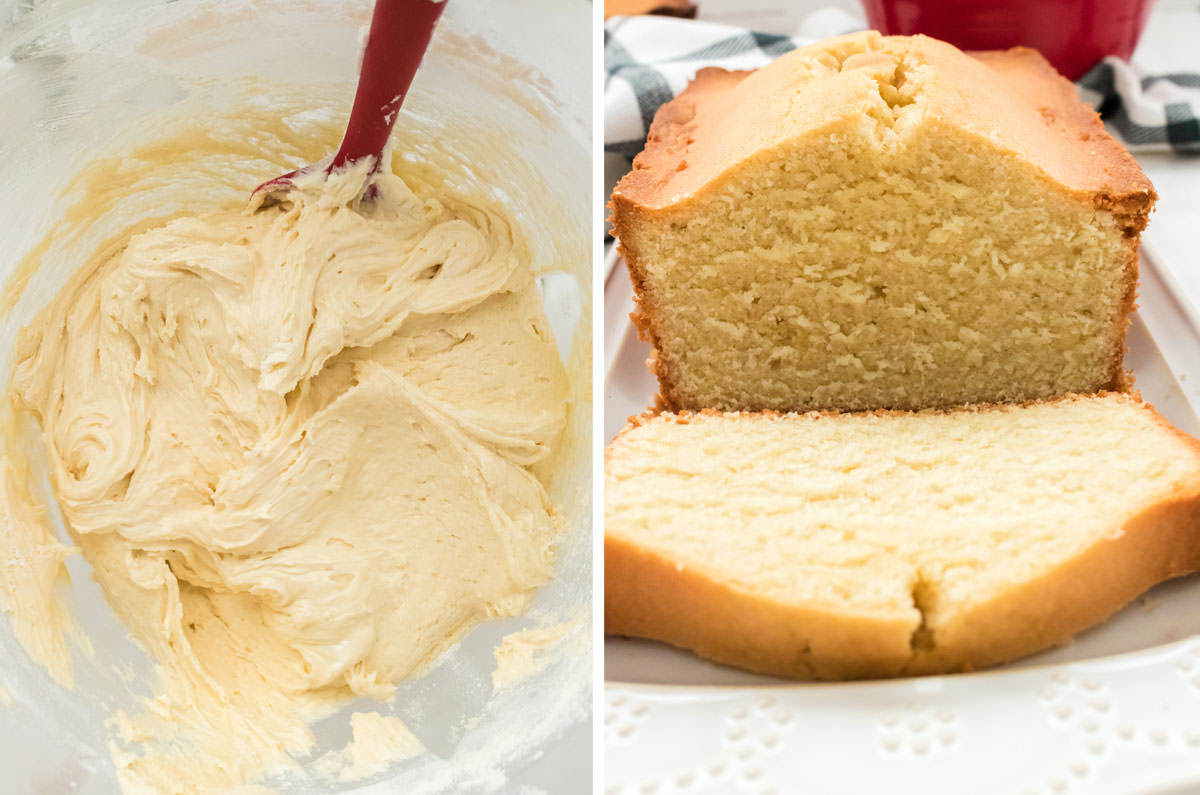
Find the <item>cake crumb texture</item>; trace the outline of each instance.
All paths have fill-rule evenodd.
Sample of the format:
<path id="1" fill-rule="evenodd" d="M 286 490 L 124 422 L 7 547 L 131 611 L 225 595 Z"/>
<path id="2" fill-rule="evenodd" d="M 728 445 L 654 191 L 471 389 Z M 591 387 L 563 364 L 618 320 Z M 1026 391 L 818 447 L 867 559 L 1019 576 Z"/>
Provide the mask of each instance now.
<path id="1" fill-rule="evenodd" d="M 793 414 L 708 412 L 658 415 L 637 421 L 613 441 L 606 454 L 606 632 L 656 638 L 750 670 L 790 677 L 837 679 L 971 670 L 1021 657 L 1063 642 L 1107 617 L 1159 581 L 1200 568 L 1200 444 L 1180 433 L 1134 396 L 1112 393 L 1015 406 L 994 406 L 951 411 Z"/>
<path id="2" fill-rule="evenodd" d="M 950 45 L 923 37 L 884 37 L 868 31 L 793 51 L 755 73 L 703 69 L 689 88 L 660 110 L 643 153 L 612 195 L 613 222 L 638 293 L 635 320 L 656 349 L 653 365 L 668 408 L 739 410 L 914 409 L 992 402 L 1018 402 L 1125 387 L 1124 336 L 1135 295 L 1137 241 L 1154 201 L 1154 189 L 1126 150 L 1108 136 L 1098 118 L 1036 52 L 1023 49 L 967 56 Z"/>

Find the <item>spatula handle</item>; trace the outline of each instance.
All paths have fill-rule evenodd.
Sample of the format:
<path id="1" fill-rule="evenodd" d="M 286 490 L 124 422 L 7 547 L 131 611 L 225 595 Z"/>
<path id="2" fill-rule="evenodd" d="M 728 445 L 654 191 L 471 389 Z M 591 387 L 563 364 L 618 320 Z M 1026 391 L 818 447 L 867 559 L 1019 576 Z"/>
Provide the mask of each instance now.
<path id="1" fill-rule="evenodd" d="M 365 157 L 378 157 L 386 145 L 400 108 L 430 42 L 435 25 L 446 5 L 446 0 L 376 0 L 375 6 L 362 61 L 361 72 L 349 122 L 342 142 L 330 165 L 331 170 L 355 163 Z"/>

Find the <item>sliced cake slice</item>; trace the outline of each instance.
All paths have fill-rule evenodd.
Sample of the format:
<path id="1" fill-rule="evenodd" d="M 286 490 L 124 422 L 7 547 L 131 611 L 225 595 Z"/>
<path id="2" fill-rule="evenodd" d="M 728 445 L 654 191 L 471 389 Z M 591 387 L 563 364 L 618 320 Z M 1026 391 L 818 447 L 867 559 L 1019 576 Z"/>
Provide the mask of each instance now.
<path id="1" fill-rule="evenodd" d="M 985 402 L 1017 402 L 1123 387 L 1122 351 L 1135 288 L 1138 238 L 1155 200 L 1153 188 L 1130 154 L 1106 132 L 1098 117 L 1040 55 L 1028 49 L 970 55 L 927 37 L 885 37 L 866 31 L 792 51 L 754 73 L 704 69 L 684 92 L 659 110 L 644 150 L 612 194 L 612 219 L 638 295 L 635 322 L 656 348 L 653 364 L 667 408 L 732 410 L 919 409 Z"/>
<path id="2" fill-rule="evenodd" d="M 970 670 L 1018 658 L 1060 643 L 1104 619 L 1159 581 L 1200 569 L 1200 443 L 1179 432 L 1134 396 L 1113 393 L 1028 404 L 913 413 L 893 412 L 843 414 L 705 413 L 666 414 L 638 420 L 611 443 L 606 454 L 605 535 L 605 620 L 607 633 L 659 639 L 731 665 L 785 677 L 837 679 Z"/>

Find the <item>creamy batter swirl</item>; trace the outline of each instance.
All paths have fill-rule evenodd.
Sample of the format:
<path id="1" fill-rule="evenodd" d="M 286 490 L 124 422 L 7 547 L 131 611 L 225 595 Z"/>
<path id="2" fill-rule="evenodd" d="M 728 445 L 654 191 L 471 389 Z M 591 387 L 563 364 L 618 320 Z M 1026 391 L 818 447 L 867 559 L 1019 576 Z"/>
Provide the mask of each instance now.
<path id="1" fill-rule="evenodd" d="M 390 172 L 379 180 L 379 200 L 359 203 L 364 169 L 329 180 L 307 180 L 274 206 L 182 217 L 132 237 L 120 252 L 86 265 L 21 337 L 9 398 L 42 426 L 55 496 L 72 535 L 115 611 L 168 671 L 171 684 L 160 711 L 258 748 L 294 753 L 312 745 L 306 725 L 285 720 L 279 706 L 289 699 L 353 693 L 387 698 L 396 682 L 419 672 L 482 618 L 518 614 L 551 574 L 559 521 L 542 486 L 526 469 L 545 456 L 564 424 L 567 384 L 517 230 L 497 211 L 459 196 L 419 197 Z M 5 500 L 10 532 L 36 548 L 44 517 L 11 495 Z M 229 782 L 251 778 L 259 758 Z M 61 555 L 49 550 L 44 566 L 60 566 Z M 42 657 L 62 653 L 43 643 Z"/>

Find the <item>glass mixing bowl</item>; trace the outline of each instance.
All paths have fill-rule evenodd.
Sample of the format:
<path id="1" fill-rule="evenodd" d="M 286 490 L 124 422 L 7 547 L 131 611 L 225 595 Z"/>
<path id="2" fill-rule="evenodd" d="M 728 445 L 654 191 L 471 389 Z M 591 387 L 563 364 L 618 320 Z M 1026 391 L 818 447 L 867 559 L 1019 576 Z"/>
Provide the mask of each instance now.
<path id="1" fill-rule="evenodd" d="M 400 716 L 428 751 L 344 792 L 518 791 L 523 785 L 555 792 L 583 790 L 591 782 L 591 422 L 590 5 L 582 0 L 452 1 L 399 120 L 395 155 L 419 163 L 433 141 L 454 153 L 456 140 L 497 153 L 495 158 L 460 159 L 453 164 L 464 178 L 507 207 L 531 240 L 544 301 L 573 385 L 568 430 L 547 477 L 552 497 L 570 522 L 559 550 L 555 580 L 541 590 L 529 615 L 483 623 L 423 676 L 402 684 L 390 703 L 359 701 L 316 725 L 317 753 L 342 747 L 349 736 L 348 715 L 355 707 Z M 86 164 L 145 142 L 184 118 L 220 126 L 221 115 L 246 104 L 298 120 L 341 125 L 351 103 L 360 40 L 372 8 L 368 0 L 108 0 L 0 0 L 0 223 L 5 243 L 0 254 L 0 386 L 11 374 L 15 336 L 106 236 L 136 220 L 202 209 L 246 195 L 257 183 L 298 165 L 257 160 L 252 152 L 180 152 L 178 167 L 160 179 L 128 185 L 113 177 L 111 210 L 89 226 L 71 219 L 69 181 Z M 108 609 L 83 560 L 74 556 L 64 597 L 84 637 L 75 643 L 73 690 L 63 689 L 29 658 L 5 622 L 0 622 L 0 754 L 6 791 L 108 793 L 116 788 L 104 721 L 118 709 L 135 709 L 137 696 L 149 693 L 152 663 Z M 542 670 L 508 689 L 492 692 L 493 649 L 508 632 L 571 620 L 575 629 Z M 233 157 L 246 178 L 235 183 L 206 181 L 186 168 L 190 157 Z M 329 791 L 311 780 L 268 781 L 286 792 Z"/>

